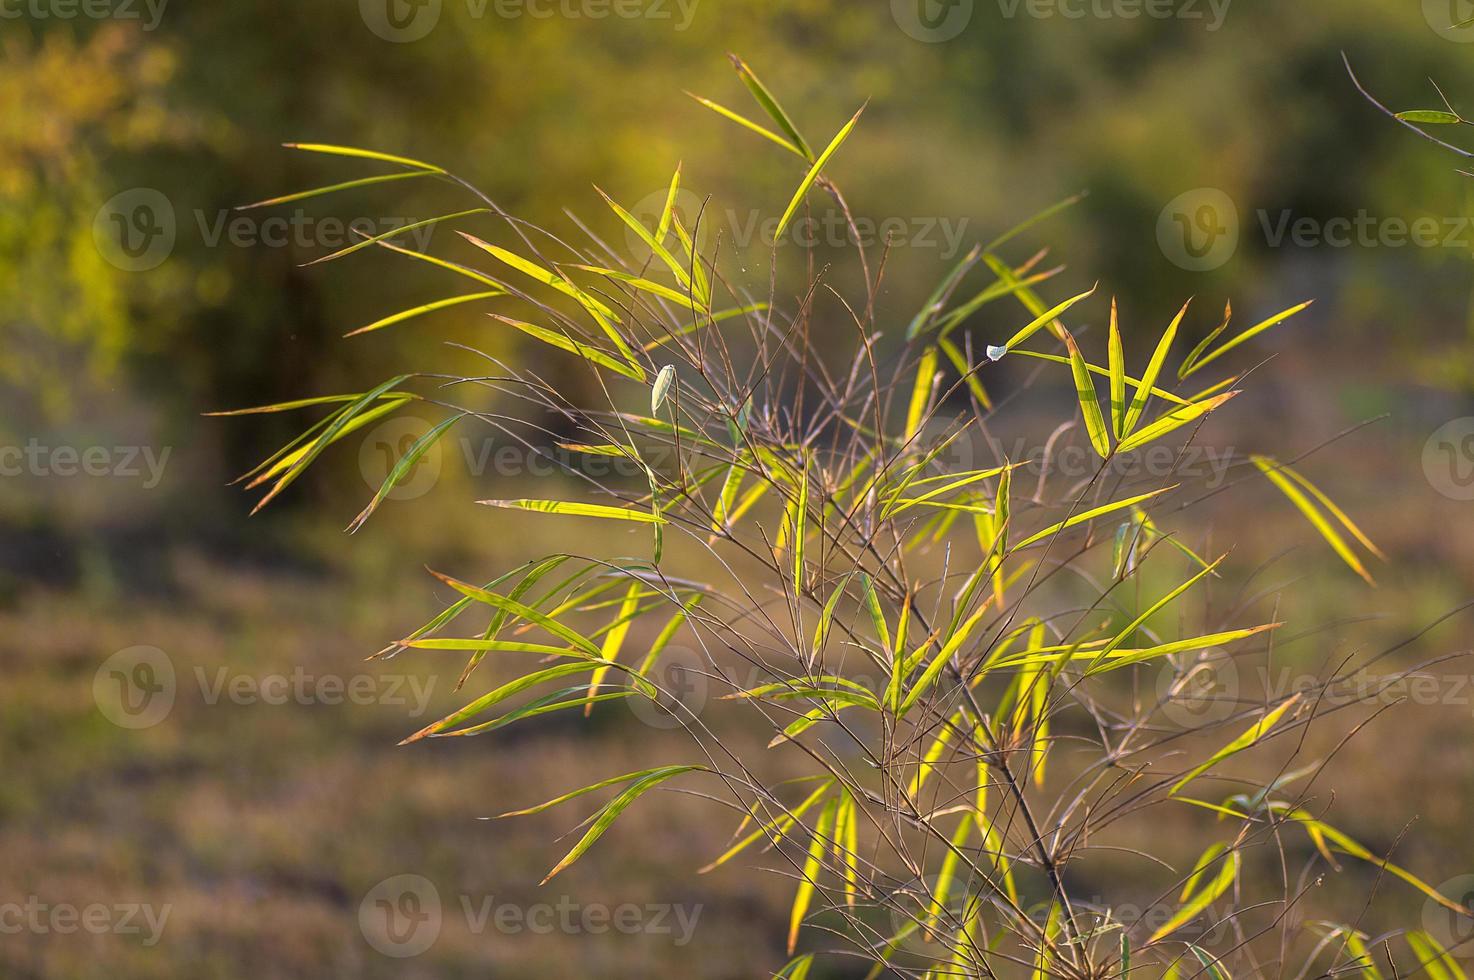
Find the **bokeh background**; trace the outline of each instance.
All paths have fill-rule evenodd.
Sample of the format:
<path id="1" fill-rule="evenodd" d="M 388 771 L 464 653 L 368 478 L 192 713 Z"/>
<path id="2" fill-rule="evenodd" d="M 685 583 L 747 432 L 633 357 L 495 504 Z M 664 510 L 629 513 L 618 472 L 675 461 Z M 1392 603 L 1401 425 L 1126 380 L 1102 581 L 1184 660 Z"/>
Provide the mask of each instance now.
<path id="1" fill-rule="evenodd" d="M 1214 501 L 1214 535 L 1249 569 L 1264 561 L 1301 638 L 1286 654 L 1296 672 L 1399 641 L 1467 599 L 1474 584 L 1474 211 L 1461 161 L 1379 115 L 1352 87 L 1341 57 L 1394 109 L 1439 107 L 1430 79 L 1474 112 L 1474 9 L 1466 0 L 1173 0 L 1166 2 L 643 0 L 302 0 L 298 3 L 31 0 L 0 4 L 0 460 L 0 902 L 168 908 L 163 929 L 0 933 L 0 972 L 15 977 L 512 977 L 575 969 L 588 976 L 756 977 L 778 966 L 788 882 L 731 869 L 694 878 L 731 830 L 695 800 L 631 811 L 618 836 L 548 888 L 536 888 L 573 816 L 490 823 L 477 820 L 678 750 L 678 737 L 623 707 L 482 738 L 395 749 L 394 742 L 464 699 L 450 690 L 461 665 L 426 658 L 362 661 L 440 608 L 424 564 L 478 579 L 559 545 L 563 531 L 471 505 L 541 474 L 483 442 L 446 445 L 411 500 L 391 500 L 360 534 L 344 535 L 405 433 L 375 429 L 345 442 L 263 514 L 228 482 L 294 434 L 301 418 L 204 419 L 202 412 L 366 388 L 399 370 L 472 371 L 456 340 L 505 357 L 532 357 L 467 306 L 349 341 L 342 333 L 448 292 L 445 272 L 374 250 L 310 269 L 302 265 L 346 244 L 343 221 L 378 230 L 476 203 L 426 182 L 394 183 L 257 211 L 234 206 L 373 172 L 373 167 L 281 149 L 286 140 L 351 144 L 438 162 L 470 180 L 511 213 L 567 231 L 565 208 L 617 236 L 592 185 L 631 205 L 660 192 L 679 161 L 685 186 L 711 199 L 731 236 L 782 209 L 799 175 L 782 152 L 697 106 L 683 89 L 749 111 L 725 52 L 740 52 L 819 142 L 869 98 L 865 119 L 831 169 L 859 213 L 900 230 L 876 310 L 898 331 L 965 248 L 1080 190 L 1089 197 L 1009 246 L 1018 262 L 1043 245 L 1069 269 L 1045 291 L 1056 300 L 1100 281 L 1140 351 L 1190 295 L 1194 341 L 1231 298 L 1241 324 L 1310 297 L 1317 304 L 1252 352 L 1259 397 L 1214 432 L 1218 442 L 1293 457 L 1372 419 L 1303 465 L 1389 552 L 1375 592 L 1360 584 L 1262 480 Z M 1463 661 L 1449 662 L 1432 703 L 1396 707 L 1336 759 L 1336 814 L 1343 829 L 1437 883 L 1474 870 L 1467 814 L 1474 801 L 1474 694 Z M 702 910 L 691 932 L 478 928 L 461 908 L 557 902 L 667 904 Z M 435 943 L 414 957 L 386 957 L 360 930 L 359 906 L 381 881 L 405 873 L 431 881 L 447 910 Z M 94 682 L 108 657 L 140 646 L 162 651 L 178 682 L 168 715 L 132 729 L 101 711 Z M 1469 648 L 1468 621 L 1452 619 L 1398 654 L 1407 663 Z M 803 243 L 753 246 L 742 269 L 762 288 L 769 260 L 804 265 Z M 979 336 L 1012 332 L 1020 312 L 1001 306 L 979 319 Z M 437 254 L 470 257 L 446 226 L 418 241 Z M 308 692 L 274 699 L 260 685 L 278 676 Z M 1422 903 L 1400 893 L 1394 913 L 1416 925 Z"/>

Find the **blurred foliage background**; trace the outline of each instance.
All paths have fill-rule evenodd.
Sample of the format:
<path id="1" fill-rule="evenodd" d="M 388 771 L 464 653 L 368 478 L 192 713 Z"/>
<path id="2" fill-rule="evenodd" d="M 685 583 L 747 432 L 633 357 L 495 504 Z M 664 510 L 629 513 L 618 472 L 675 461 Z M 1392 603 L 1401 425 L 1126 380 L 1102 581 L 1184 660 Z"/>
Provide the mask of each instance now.
<path id="1" fill-rule="evenodd" d="M 114 937 L 0 936 L 7 976 L 90 976 L 99 961 L 121 976 L 464 976 L 489 963 L 513 976 L 579 959 L 597 975 L 626 976 L 686 961 L 691 976 L 756 976 L 781 930 L 781 882 L 686 881 L 725 830 L 665 825 L 661 853 L 585 869 L 568 887 L 685 894 L 710 906 L 693 948 L 673 950 L 649 937 L 451 937 L 409 964 L 377 958 L 352 925 L 360 895 L 384 875 L 412 869 L 468 891 L 526 890 L 546 855 L 545 826 L 489 829 L 470 818 L 618 768 L 580 755 L 586 738 L 551 726 L 530 737 L 515 767 L 482 744 L 395 755 L 404 713 L 385 706 L 183 709 L 148 733 L 124 733 L 97 717 L 88 682 L 111 651 L 150 643 L 186 665 L 345 671 L 434 606 L 419 561 L 448 561 L 491 571 L 519 552 L 516 537 L 468 506 L 476 480 L 447 457 L 431 506 L 396 502 L 350 543 L 339 530 L 370 492 L 350 447 L 258 518 L 226 482 L 290 436 L 290 420 L 206 421 L 203 411 L 365 388 L 398 369 L 457 370 L 468 362 L 446 339 L 518 356 L 469 306 L 347 342 L 341 333 L 447 292 L 444 272 L 371 250 L 331 266 L 301 267 L 342 244 L 328 219 L 398 223 L 473 205 L 443 186 L 407 181 L 255 212 L 235 206 L 372 171 L 278 146 L 296 140 L 365 146 L 436 162 L 469 179 L 512 214 L 567 232 L 566 208 L 614 235 L 592 184 L 629 205 L 661 190 L 680 161 L 686 186 L 741 222 L 780 211 L 798 177 L 785 155 L 685 98 L 684 89 L 748 111 L 725 51 L 748 59 L 814 140 L 824 141 L 868 97 L 865 120 L 831 170 L 859 214 L 938 230 L 893 250 L 878 307 L 881 322 L 903 327 L 945 270 L 963 249 L 1080 190 L 1089 197 L 1026 238 L 1070 267 L 1051 297 L 1097 281 L 1122 300 L 1123 324 L 1153 336 L 1190 295 L 1199 337 L 1230 298 L 1243 319 L 1313 297 L 1319 302 L 1281 335 L 1263 414 L 1240 423 L 1290 455 L 1384 411 L 1392 417 L 1337 448 L 1332 489 L 1404 563 L 1377 599 L 1392 615 L 1375 637 L 1429 620 L 1469 592 L 1469 505 L 1432 493 L 1419 464 L 1424 438 L 1442 422 L 1473 413 L 1470 186 L 1456 159 L 1381 116 L 1354 91 L 1341 57 L 1393 108 L 1436 106 L 1431 77 L 1460 105 L 1474 98 L 1474 53 L 1448 4 L 1360 0 L 1176 2 L 1169 17 L 1119 16 L 1134 4 L 921 3 L 969 14 L 956 36 L 927 40 L 903 2 L 651 0 L 627 18 L 595 0 L 518 4 L 461 0 L 104 4 L 98 18 L 60 0 L 33 0 L 0 19 L 0 441 L 9 446 L 152 447 L 160 476 L 7 475 L 0 510 L 3 692 L 0 696 L 0 898 L 49 891 L 86 898 L 166 896 L 178 909 L 169 940 L 152 949 Z M 1215 269 L 1183 269 L 1158 241 L 1165 208 L 1200 187 L 1222 190 L 1238 212 L 1238 247 Z M 1435 246 L 1292 244 L 1273 235 L 1282 219 L 1356 219 L 1434 219 L 1452 240 Z M 1435 754 L 1443 775 L 1395 772 L 1386 757 L 1352 798 L 1401 785 L 1412 799 L 1452 779 L 1466 802 L 1471 763 L 1446 740 L 1469 729 L 1462 718 L 1424 721 L 1398 751 Z M 140 258 L 109 242 L 116 201 L 163 200 L 173 244 Z M 1474 867 L 1458 811 L 1431 804 L 1418 831 L 1431 878 Z M 1272 552 L 1293 536 L 1331 569 L 1302 525 L 1262 516 L 1263 494 L 1225 511 L 1223 535 Z M 1327 623 L 1362 615 L 1366 596 L 1343 577 L 1308 588 L 1302 611 Z M 650 732 L 624 716 L 604 732 L 625 753 Z M 1401 826 L 1376 807 L 1359 835 L 1391 843 Z M 762 288 L 769 251 L 746 251 L 743 270 Z M 437 228 L 429 250 L 466 256 L 449 228 Z M 779 247 L 779 262 L 802 265 L 801 249 Z"/>

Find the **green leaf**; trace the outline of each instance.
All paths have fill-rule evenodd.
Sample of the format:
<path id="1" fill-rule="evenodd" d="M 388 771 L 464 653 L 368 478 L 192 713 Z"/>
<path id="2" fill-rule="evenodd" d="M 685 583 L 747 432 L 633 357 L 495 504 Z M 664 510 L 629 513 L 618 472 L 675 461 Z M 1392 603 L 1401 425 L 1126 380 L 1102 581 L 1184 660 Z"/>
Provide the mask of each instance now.
<path id="1" fill-rule="evenodd" d="M 401 165 L 437 173 L 445 173 L 443 169 L 432 164 L 410 158 L 392 155 L 360 148 L 331 144 L 290 142 L 281 144 L 286 148 L 315 153 L 368 159 Z"/>
<path id="2" fill-rule="evenodd" d="M 1321 512 L 1282 471 L 1286 469 L 1283 465 L 1266 457 L 1255 455 L 1250 458 L 1253 463 L 1290 501 L 1305 517 L 1349 567 L 1371 586 L 1376 584 L 1356 554 Z"/>
<path id="3" fill-rule="evenodd" d="M 278 495 L 298 477 L 324 449 L 342 434 L 346 434 L 346 427 L 368 406 L 411 376 L 401 375 L 390 379 L 364 394 L 340 412 L 311 445 L 305 447 L 296 454 L 297 458 L 290 464 L 277 482 L 255 506 L 251 513 L 256 513 Z"/>
<path id="4" fill-rule="evenodd" d="M 668 523 L 667 519 L 645 511 L 630 510 L 619 507 L 575 502 L 538 499 L 515 499 L 511 500 L 482 500 L 476 502 L 483 505 L 548 513 L 629 521 L 639 523 Z"/>
<path id="5" fill-rule="evenodd" d="M 298 201 L 335 192 L 400 180 L 433 175 L 431 171 L 419 170 L 413 171 L 371 176 L 285 195 L 239 206 L 235 209 L 240 211 Z"/>
<path id="6" fill-rule="evenodd" d="M 1059 315 L 1069 309 L 1077 303 L 1092 295 L 1096 291 L 1093 286 L 1092 289 L 1072 297 L 1052 308 L 1038 314 L 1036 318 L 1015 333 L 1002 347 L 1005 354 L 1030 337 L 1041 328 L 1057 319 Z M 1003 353 L 994 356 L 990 354 L 991 360 L 998 360 Z"/>
<path id="7" fill-rule="evenodd" d="M 1094 384 L 1084 360 L 1072 335 L 1066 330 L 1065 339 L 1070 358 L 1072 371 L 1085 427 L 1093 447 L 1102 460 L 1110 455 L 1110 443 Z"/>
<path id="8" fill-rule="evenodd" d="M 1288 319 L 1312 305 L 1312 301 L 1306 301 L 1270 317 L 1247 329 L 1222 345 L 1212 352 L 1201 357 L 1194 361 L 1191 369 L 1181 376 L 1184 377 L 1200 369 L 1207 364 L 1248 340 Z"/>
<path id="9" fill-rule="evenodd" d="M 544 884 L 583 855 L 607 830 L 624 810 L 647 791 L 676 776 L 693 771 L 707 771 L 704 766 L 690 765 L 663 767 L 649 772 L 623 791 L 597 813 L 590 828 L 583 837 L 544 878 L 539 884 Z"/>
<path id="10" fill-rule="evenodd" d="M 799 931 L 806 914 L 816 887 L 817 877 L 822 866 L 823 856 L 828 843 L 826 838 L 835 819 L 838 800 L 833 798 L 827 802 L 816 823 L 810 843 L 807 857 L 800 878 L 790 915 L 790 924 L 786 951 L 791 956 L 797 944 Z"/>
<path id="11" fill-rule="evenodd" d="M 1018 550 L 1052 535 L 1103 515 L 1141 502 L 1176 488 L 1176 484 L 1130 498 L 1103 505 L 1071 516 L 1038 532 L 1015 545 L 1013 550 Z"/>
<path id="12" fill-rule="evenodd" d="M 637 289 L 657 295 L 665 299 L 675 302 L 688 309 L 701 309 L 701 304 L 693 300 L 691 296 L 656 282 L 616 270 L 573 263 L 570 267 L 612 278 L 625 283 Z"/>
<path id="13" fill-rule="evenodd" d="M 931 392 L 936 372 L 938 360 L 938 347 L 929 345 L 925 349 L 918 363 L 906 419 L 903 440 L 908 441 L 912 439 L 919 429 Z"/>
<path id="14" fill-rule="evenodd" d="M 305 267 L 333 261 L 388 239 L 445 221 L 482 213 L 492 213 L 486 208 L 475 208 L 451 214 L 443 215 L 400 226 L 374 236 L 368 237 L 335 252 L 303 264 Z"/>
<path id="15" fill-rule="evenodd" d="M 814 162 L 797 189 L 781 219 L 774 235 L 775 239 L 781 237 L 789 222 L 798 209 L 809 189 L 814 183 L 825 165 L 846 139 L 858 121 L 865 108 L 863 105 L 840 130 L 825 149 Z"/>
<path id="16" fill-rule="evenodd" d="M 400 483 L 429 449 L 434 446 L 449 428 L 469 413 L 461 413 L 444 419 L 416 440 L 396 463 L 370 502 L 354 519 L 347 528 L 351 534 L 361 527 L 394 487 Z"/>
<path id="17" fill-rule="evenodd" d="M 950 271 L 946 277 L 937 285 L 921 309 L 907 326 L 906 340 L 913 339 L 929 327 L 940 312 L 943 305 L 959 283 L 981 256 L 981 248 L 975 245 Z"/>
<path id="18" fill-rule="evenodd" d="M 1211 845 L 1199 859 L 1182 895 L 1180 909 L 1148 938 L 1148 945 L 1155 943 L 1193 920 L 1214 901 L 1226 892 L 1237 876 L 1239 868 L 1239 859 L 1237 851 L 1229 851 L 1223 843 Z M 1220 862 L 1221 866 L 1214 878 L 1199 889 L 1194 888 L 1214 861 Z"/>
<path id="19" fill-rule="evenodd" d="M 1460 116 L 1452 112 L 1437 110 L 1407 110 L 1395 114 L 1397 119 L 1408 122 L 1441 125 L 1459 123 L 1463 121 Z"/>
<path id="20" fill-rule="evenodd" d="M 1182 787 L 1223 760 L 1251 748 L 1261 740 L 1284 714 L 1299 701 L 1299 694 L 1292 696 L 1260 717 L 1251 727 L 1227 745 L 1217 751 L 1205 762 L 1194 768 L 1172 785 L 1168 792 L 1169 796 L 1175 795 Z"/>
<path id="21" fill-rule="evenodd" d="M 587 655 L 597 658 L 601 656 L 601 650 L 583 635 L 543 613 L 514 599 L 487 590 L 481 589 L 430 569 L 436 578 L 467 597 L 538 625 L 551 634 L 572 644 Z"/>
<path id="22" fill-rule="evenodd" d="M 342 335 L 346 338 L 378 330 L 417 316 L 464 303 L 508 294 L 504 289 L 495 290 L 461 295 L 442 299 L 401 311 Z"/>
<path id="23" fill-rule="evenodd" d="M 806 159 L 813 161 L 814 157 L 812 151 L 787 114 L 778 103 L 776 99 L 745 62 L 736 55 L 729 55 L 739 76 L 759 104 L 787 135 L 793 144 Z"/>
<path id="24" fill-rule="evenodd" d="M 710 300 L 704 288 L 697 289 L 685 265 L 676 259 L 669 251 L 644 225 L 641 221 L 623 208 L 601 189 L 596 186 L 595 190 L 627 227 L 634 231 L 671 272 L 683 286 L 694 291 L 700 306 L 705 307 L 709 306 Z M 690 301 L 683 296 L 680 301 L 690 306 Z"/>
<path id="25" fill-rule="evenodd" d="M 438 735 L 500 702 L 540 683 L 577 673 L 595 670 L 602 662 L 592 660 L 560 664 L 515 679 L 482 696 L 458 711 L 424 728 L 401 741 L 399 745 L 411 744 L 424 738 Z"/>
<path id="26" fill-rule="evenodd" d="M 1126 404 L 1125 395 L 1125 377 L 1124 354 L 1118 323 L 1117 303 L 1114 297 L 1111 303 L 1108 344 L 1108 358 L 1110 407 L 1113 433 L 1118 441 L 1122 438 Z"/>
<path id="27" fill-rule="evenodd" d="M 657 415 L 670 390 L 675 377 L 675 365 L 665 365 L 660 370 L 652 387 L 651 402 L 651 415 Z"/>
<path id="28" fill-rule="evenodd" d="M 1239 394 L 1239 391 L 1231 391 L 1200 402 L 1174 408 L 1150 424 L 1132 433 L 1119 443 L 1118 452 L 1127 452 L 1140 448 L 1201 417 L 1215 410 Z"/>
<path id="29" fill-rule="evenodd" d="M 1187 311 L 1189 304 L 1185 303 L 1163 334 L 1141 379 L 1142 385 L 1138 387 L 1126 412 L 1122 425 L 1123 436 L 1129 436 L 1142 416 L 1150 396 L 1150 389 L 1154 385 L 1169 352 L 1179 326 Z"/>
<path id="30" fill-rule="evenodd" d="M 663 242 L 670 229 L 676 200 L 680 185 L 682 167 L 679 161 L 669 186 L 665 203 L 658 221 L 655 236 L 656 240 Z"/>
<path id="31" fill-rule="evenodd" d="M 775 143 L 802 158 L 809 159 L 807 154 L 788 140 L 766 128 L 715 102 L 687 91 L 688 96 L 702 105 Z"/>
<path id="32" fill-rule="evenodd" d="M 574 354 L 592 364 L 606 368 L 631 379 L 643 382 L 645 377 L 644 370 L 632 362 L 619 360 L 609 353 L 581 342 L 559 332 L 498 314 L 490 314 L 494 318 L 505 323 L 549 345 Z"/>

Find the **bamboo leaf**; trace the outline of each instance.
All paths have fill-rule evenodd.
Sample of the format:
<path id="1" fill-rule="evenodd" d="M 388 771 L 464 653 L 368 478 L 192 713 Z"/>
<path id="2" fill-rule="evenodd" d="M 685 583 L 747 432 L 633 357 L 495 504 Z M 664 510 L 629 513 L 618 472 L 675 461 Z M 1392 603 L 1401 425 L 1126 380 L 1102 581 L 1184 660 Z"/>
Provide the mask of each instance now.
<path id="1" fill-rule="evenodd" d="M 776 99 L 745 62 L 736 55 L 729 55 L 740 78 L 766 113 L 774 120 L 806 159 L 813 161 L 814 157 L 812 151 L 787 114 L 778 103 Z"/>
<path id="2" fill-rule="evenodd" d="M 599 658 L 602 652 L 585 636 L 536 609 L 509 597 L 477 587 L 432 570 L 431 574 L 464 596 L 540 626 L 548 632 L 568 642 L 589 656 Z"/>
<path id="3" fill-rule="evenodd" d="M 354 147 L 330 144 L 289 142 L 282 144 L 285 148 L 314 153 L 361 158 L 396 164 L 443 174 L 443 169 L 432 164 L 410 158 Z"/>
<path id="4" fill-rule="evenodd" d="M 419 170 L 366 177 L 280 196 L 236 207 L 239 211 L 294 202 L 341 191 L 411 178 L 430 176 L 432 171 Z"/>
<path id="5" fill-rule="evenodd" d="M 1239 868 L 1239 857 L 1237 851 L 1229 851 L 1224 844 L 1214 844 L 1201 856 L 1183 894 L 1181 908 L 1148 938 L 1148 945 L 1153 944 L 1169 935 L 1194 919 L 1214 901 L 1226 892 L 1237 876 Z M 1215 860 L 1221 863 L 1216 875 L 1193 894 L 1192 889 Z"/>
<path id="6" fill-rule="evenodd" d="M 1254 464 L 1292 503 L 1321 535 L 1348 566 L 1370 585 L 1375 586 L 1375 582 L 1351 548 L 1315 505 L 1301 491 L 1299 487 L 1282 473 L 1283 465 L 1262 456 L 1255 455 L 1250 458 Z"/>
<path id="7" fill-rule="evenodd" d="M 1437 125 L 1456 124 L 1464 121 L 1455 113 L 1439 110 L 1408 110 L 1395 113 L 1395 117 L 1400 120 L 1408 122 Z"/>
<path id="8" fill-rule="evenodd" d="M 1073 515 L 1065 520 L 1052 525 L 1032 535 L 1014 546 L 1015 551 L 1037 542 L 1054 534 L 1120 509 L 1134 505 L 1176 488 L 1176 484 L 1130 498 L 1094 508 Z"/>
<path id="9" fill-rule="evenodd" d="M 1118 441 L 1125 434 L 1123 429 L 1126 405 L 1125 394 L 1125 376 L 1124 355 L 1118 322 L 1117 302 L 1113 296 L 1111 304 L 1108 345 L 1108 357 L 1110 405 L 1113 433 Z"/>
<path id="10" fill-rule="evenodd" d="M 825 165 L 849 135 L 866 107 L 862 106 L 840 130 L 825 149 L 814 162 L 797 189 L 782 217 L 774 234 L 774 239 L 781 237 L 789 222 L 801 204 L 808 190 L 814 183 Z"/>
<path id="11" fill-rule="evenodd" d="M 651 415 L 657 415 L 668 394 L 675 379 L 675 365 L 665 365 L 660 370 L 652 387 L 651 402 Z"/>
<path id="12" fill-rule="evenodd" d="M 544 884 L 583 855 L 608 829 L 624 810 L 649 790 L 674 777 L 691 771 L 706 771 L 705 767 L 693 765 L 663 767 L 643 776 L 623 791 L 598 812 L 590 828 L 583 837 L 544 878 L 539 884 Z"/>
<path id="13" fill-rule="evenodd" d="M 1313 301 L 1307 301 L 1272 316 L 1249 328 L 1223 344 L 1212 352 L 1202 356 L 1194 362 L 1191 370 L 1186 372 L 1183 377 L 1200 369 L 1219 357 L 1248 340 L 1288 319 L 1312 305 Z"/>
<path id="14" fill-rule="evenodd" d="M 639 523 L 668 523 L 667 519 L 645 511 L 631 510 L 613 506 L 540 499 L 514 499 L 510 500 L 481 500 L 476 503 L 491 506 L 547 513 L 628 521 Z"/>
<path id="15" fill-rule="evenodd" d="M 1227 745 L 1217 751 L 1205 762 L 1194 768 L 1176 782 L 1168 791 L 1169 796 L 1174 795 L 1185 785 L 1220 762 L 1250 748 L 1259 742 L 1285 713 L 1299 701 L 1299 694 L 1289 698 L 1262 716 L 1247 730 Z"/>
<path id="16" fill-rule="evenodd" d="M 401 311 L 344 334 L 345 338 L 375 331 L 421 315 L 464 303 L 499 296 L 506 295 L 506 291 L 501 289 L 462 295 L 442 299 Z"/>
<path id="17" fill-rule="evenodd" d="M 906 420 L 903 440 L 908 441 L 912 439 L 920 428 L 922 417 L 927 406 L 935 377 L 938 360 L 938 347 L 927 345 L 918 363 Z"/>
<path id="18" fill-rule="evenodd" d="M 498 314 L 489 314 L 494 318 L 549 345 L 574 354 L 592 364 L 606 368 L 631 379 L 643 382 L 645 377 L 643 369 L 633 362 L 619 359 L 604 351 L 581 342 L 559 332 Z"/>
<path id="19" fill-rule="evenodd" d="M 492 213 L 486 208 L 476 208 L 451 214 L 443 215 L 400 226 L 374 236 L 368 237 L 335 252 L 303 264 L 304 267 L 320 264 L 338 259 L 388 239 L 445 221 L 482 213 Z"/>
<path id="20" fill-rule="evenodd" d="M 429 449 L 434 446 L 449 428 L 465 417 L 467 413 L 459 413 L 443 420 L 418 438 L 398 460 L 370 502 L 354 519 L 347 528 L 351 534 L 361 527 L 387 496 L 408 474 Z"/>
<path id="21" fill-rule="evenodd" d="M 837 806 L 837 799 L 832 799 L 827 802 L 818 819 L 815 826 L 791 911 L 787 948 L 787 954 L 792 955 L 796 947 L 800 928 L 811 901 L 827 844 L 826 837 L 833 823 Z"/>
<path id="22" fill-rule="evenodd" d="M 735 112 L 709 99 L 687 92 L 687 95 L 700 104 L 777 144 L 802 158 L 809 159 L 805 152 L 783 137 Z"/>
<path id="23" fill-rule="evenodd" d="M 1122 426 L 1123 435 L 1129 435 L 1135 427 L 1144 412 L 1149 396 L 1150 388 L 1154 385 L 1169 352 L 1179 327 L 1191 301 L 1183 305 L 1162 336 L 1142 377 L 1142 386 L 1138 387 L 1127 410 Z"/>
<path id="24" fill-rule="evenodd" d="M 989 360 L 997 360 L 1033 335 L 1041 328 L 1057 319 L 1059 315 L 1094 293 L 1096 288 L 1092 289 L 1072 297 L 1054 307 L 1040 313 L 1033 320 L 1018 331 L 1000 348 L 989 348 Z"/>
<path id="25" fill-rule="evenodd" d="M 1102 460 L 1110 455 L 1110 443 L 1094 384 L 1084 360 L 1072 335 L 1066 330 L 1065 339 L 1071 362 L 1071 366 L 1084 423 L 1092 445 Z"/>
<path id="26" fill-rule="evenodd" d="M 1153 422 L 1127 436 L 1118 446 L 1118 452 L 1129 452 L 1149 444 L 1177 429 L 1190 423 L 1215 410 L 1236 396 L 1239 392 L 1231 391 L 1202 401 L 1172 409 Z"/>

